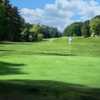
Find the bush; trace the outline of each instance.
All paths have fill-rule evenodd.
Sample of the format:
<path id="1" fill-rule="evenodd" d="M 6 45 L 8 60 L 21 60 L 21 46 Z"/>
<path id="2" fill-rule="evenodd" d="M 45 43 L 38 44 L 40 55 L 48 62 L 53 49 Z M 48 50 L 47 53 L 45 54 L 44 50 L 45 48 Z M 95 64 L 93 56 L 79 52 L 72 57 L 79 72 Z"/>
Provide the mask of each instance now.
<path id="1" fill-rule="evenodd" d="M 37 33 L 37 41 L 41 41 L 43 38 L 43 34 L 39 33 L 38 35 Z"/>

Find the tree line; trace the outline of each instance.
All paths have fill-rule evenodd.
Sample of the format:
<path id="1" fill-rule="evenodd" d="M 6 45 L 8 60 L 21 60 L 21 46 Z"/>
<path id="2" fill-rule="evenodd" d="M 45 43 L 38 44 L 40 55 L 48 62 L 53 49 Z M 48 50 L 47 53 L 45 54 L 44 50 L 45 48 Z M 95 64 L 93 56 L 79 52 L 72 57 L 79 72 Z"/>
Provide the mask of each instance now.
<path id="1" fill-rule="evenodd" d="M 60 37 L 61 36 L 61 32 L 59 32 L 59 30 L 57 28 L 51 27 L 45 25 L 41 25 L 37 24 L 38 25 L 26 23 L 25 21 L 20 15 L 19 11 L 17 7 L 11 5 L 9 1 L 10 0 L 0 0 L 0 41 L 39 41 L 43 39 L 44 38 Z"/>
<path id="2" fill-rule="evenodd" d="M 91 37 L 100 36 L 100 15 L 99 15 L 95 17 L 90 20 L 86 20 L 85 22 L 75 22 L 65 28 L 64 33 L 64 35 L 71 36 L 79 36 L 88 37 L 93 36 Z"/>
<path id="3" fill-rule="evenodd" d="M 62 33 L 60 31 L 59 32 L 57 28 L 44 25 L 36 24 L 32 24 L 26 23 L 24 30 L 21 32 L 21 37 L 22 41 L 28 41 L 26 42 L 33 41 L 41 41 L 43 39 L 52 38 L 56 37 L 57 38 L 62 36 Z"/>

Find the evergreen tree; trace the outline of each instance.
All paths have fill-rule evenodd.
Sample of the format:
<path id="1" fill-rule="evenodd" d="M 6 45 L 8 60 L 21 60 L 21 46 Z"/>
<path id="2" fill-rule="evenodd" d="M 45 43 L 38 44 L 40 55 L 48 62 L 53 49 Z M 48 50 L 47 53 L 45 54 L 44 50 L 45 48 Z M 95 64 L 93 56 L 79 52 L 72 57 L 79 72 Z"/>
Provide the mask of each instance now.
<path id="1" fill-rule="evenodd" d="M 19 41 L 20 39 L 20 34 L 23 29 L 24 25 L 24 20 L 20 15 L 18 11 L 17 7 L 12 6 L 9 1 L 10 0 L 0 0 L 0 40 L 6 40 L 15 41 Z"/>

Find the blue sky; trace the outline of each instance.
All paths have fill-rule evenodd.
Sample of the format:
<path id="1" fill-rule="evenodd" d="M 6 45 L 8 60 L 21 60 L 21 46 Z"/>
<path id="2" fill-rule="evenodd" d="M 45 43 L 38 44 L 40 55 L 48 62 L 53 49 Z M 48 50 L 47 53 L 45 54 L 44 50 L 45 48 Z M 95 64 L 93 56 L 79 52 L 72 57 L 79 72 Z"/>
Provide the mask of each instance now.
<path id="1" fill-rule="evenodd" d="M 10 0 L 12 4 L 20 8 L 38 8 L 36 7 L 40 8 L 44 8 L 42 7 L 46 5 L 45 4 L 49 3 L 53 3 L 55 1 L 53 0 Z"/>
<path id="2" fill-rule="evenodd" d="M 31 23 L 38 24 L 38 23 L 47 25 L 51 26 L 56 27 L 60 30 L 63 31 L 65 27 L 72 23 L 76 21 L 84 21 L 93 17 L 97 15 L 100 15 L 100 0 L 10 0 L 12 4 L 18 7 L 19 9 L 19 11 L 22 17 L 24 18 L 26 22 Z"/>

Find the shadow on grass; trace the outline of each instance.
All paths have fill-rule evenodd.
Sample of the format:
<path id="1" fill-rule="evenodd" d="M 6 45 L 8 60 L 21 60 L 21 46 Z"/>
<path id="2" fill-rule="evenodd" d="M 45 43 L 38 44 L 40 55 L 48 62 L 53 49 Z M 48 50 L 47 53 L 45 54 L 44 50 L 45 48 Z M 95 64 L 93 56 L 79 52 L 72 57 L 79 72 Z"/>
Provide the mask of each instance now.
<path id="1" fill-rule="evenodd" d="M 23 65 L 25 64 L 17 64 L 5 62 L 0 61 L 0 75 L 5 75 L 18 74 L 25 74 L 21 72 L 21 67 L 25 66 Z"/>
<path id="2" fill-rule="evenodd" d="M 17 42 L 12 42 L 4 41 L 0 41 L 0 45 L 5 45 L 3 44 L 7 45 L 11 44 L 15 44 Z"/>
<path id="3" fill-rule="evenodd" d="M 62 82 L 55 81 L 39 80 L 33 80 L 35 81 L 29 80 L 31 81 L 24 80 L 20 81 L 16 80 L 16 81 L 14 80 L 12 81 L 0 81 L 0 100 L 100 100 L 100 89 L 98 88 L 92 88 L 82 85 L 70 84 Z"/>
<path id="4" fill-rule="evenodd" d="M 45 55 L 58 56 L 76 56 L 71 53 L 36 53 L 41 55 Z"/>
<path id="5" fill-rule="evenodd" d="M 0 50 L 0 52 L 7 52 L 12 51 L 14 50 Z"/>
<path id="6" fill-rule="evenodd" d="M 0 50 L 0 57 L 7 56 L 11 55 L 13 52 L 12 50 Z"/>
<path id="7" fill-rule="evenodd" d="M 24 55 L 45 55 L 49 56 L 47 55 L 52 56 L 77 56 L 71 53 L 61 53 L 51 52 L 47 53 L 49 52 L 23 52 Z"/>
<path id="8" fill-rule="evenodd" d="M 35 42 L 10 42 L 2 41 L 1 43 L 0 41 L 0 45 L 30 45 Z"/>
<path id="9" fill-rule="evenodd" d="M 15 42 L 3 41 L 0 42 L 0 45 L 16 45 L 14 44 L 19 45 L 31 45 L 35 43 L 47 42 L 49 40 L 41 40 L 43 41 L 39 41 L 27 42 Z"/>

